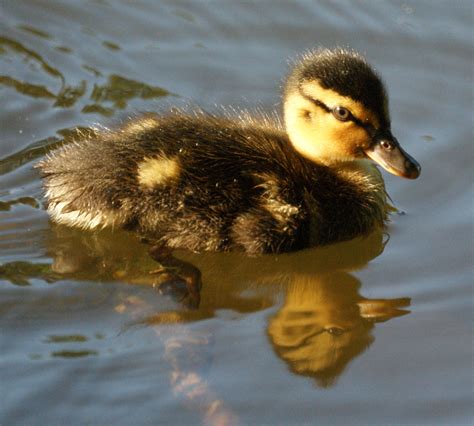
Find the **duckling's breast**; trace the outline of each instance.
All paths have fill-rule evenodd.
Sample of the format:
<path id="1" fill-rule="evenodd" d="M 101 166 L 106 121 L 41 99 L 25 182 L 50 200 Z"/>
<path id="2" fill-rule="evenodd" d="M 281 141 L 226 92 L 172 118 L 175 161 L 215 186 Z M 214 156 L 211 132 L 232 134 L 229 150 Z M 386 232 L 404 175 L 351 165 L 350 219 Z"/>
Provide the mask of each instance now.
<path id="1" fill-rule="evenodd" d="M 310 211 L 310 245 L 321 245 L 351 239 L 358 236 L 367 234 L 376 227 L 383 227 L 386 219 L 388 206 L 384 182 L 380 172 L 375 165 L 364 161 L 343 163 L 334 168 L 320 167 L 315 174 L 315 182 L 311 190 L 306 196 L 306 202 Z"/>

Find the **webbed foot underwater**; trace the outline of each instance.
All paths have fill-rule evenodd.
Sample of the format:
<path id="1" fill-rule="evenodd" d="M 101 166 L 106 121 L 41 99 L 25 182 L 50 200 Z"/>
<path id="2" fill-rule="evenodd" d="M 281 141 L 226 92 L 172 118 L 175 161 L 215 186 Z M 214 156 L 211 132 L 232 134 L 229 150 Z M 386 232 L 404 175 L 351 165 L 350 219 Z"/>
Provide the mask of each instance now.
<path id="1" fill-rule="evenodd" d="M 53 221 L 87 229 L 119 227 L 134 231 L 163 246 L 201 251 L 223 251 L 238 250 L 253 254 L 289 251 L 351 239 L 384 225 L 388 208 L 383 178 L 372 160 L 390 172 L 408 178 L 417 178 L 420 172 L 419 164 L 403 150 L 391 133 L 387 95 L 382 81 L 362 57 L 353 51 L 337 49 L 311 52 L 302 57 L 290 74 L 283 92 L 284 126 L 268 118 L 247 116 L 221 117 L 204 113 L 171 112 L 165 115 L 148 115 L 132 121 L 117 130 L 98 132 L 93 138 L 82 138 L 53 152 L 38 165 L 43 175 L 49 213 Z"/>

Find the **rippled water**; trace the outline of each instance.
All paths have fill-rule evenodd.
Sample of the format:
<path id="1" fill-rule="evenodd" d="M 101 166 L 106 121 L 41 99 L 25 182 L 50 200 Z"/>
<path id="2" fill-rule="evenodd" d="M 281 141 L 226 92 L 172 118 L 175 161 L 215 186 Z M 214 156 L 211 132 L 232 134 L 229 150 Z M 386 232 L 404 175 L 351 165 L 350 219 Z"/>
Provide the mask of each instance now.
<path id="1" fill-rule="evenodd" d="M 0 424 L 191 424 L 227 422 L 233 424 L 471 424 L 473 420 L 472 261 L 473 257 L 472 138 L 473 7 L 471 1 L 261 1 L 257 2 L 169 1 L 2 1 L 0 5 L 0 327 Z M 178 104 L 194 103 L 212 111 L 221 105 L 278 109 L 280 85 L 287 70 L 287 58 L 316 45 L 345 45 L 363 51 L 384 77 L 389 88 L 394 132 L 403 145 L 423 166 L 422 176 L 416 182 L 385 175 L 389 191 L 400 213 L 392 217 L 389 242 L 383 235 L 289 255 L 249 258 L 235 254 L 178 254 L 203 272 L 200 309 L 191 309 L 171 295 L 160 294 L 151 284 L 153 264 L 142 245 L 124 232 L 93 234 L 50 225 L 44 209 L 39 178 L 32 164 L 80 128 L 85 131 L 93 125 L 111 126 L 129 116 Z"/>

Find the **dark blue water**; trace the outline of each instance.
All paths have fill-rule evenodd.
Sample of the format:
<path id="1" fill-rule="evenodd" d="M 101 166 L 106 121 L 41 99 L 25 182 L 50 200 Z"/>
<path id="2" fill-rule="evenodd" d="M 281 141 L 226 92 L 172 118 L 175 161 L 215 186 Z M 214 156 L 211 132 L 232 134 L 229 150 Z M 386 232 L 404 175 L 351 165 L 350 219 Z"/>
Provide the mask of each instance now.
<path id="1" fill-rule="evenodd" d="M 473 420 L 472 330 L 473 235 L 472 148 L 473 7 L 470 1 L 250 1 L 4 1 L 0 2 L 0 396 L 0 424 L 14 424 L 471 424 Z M 155 267 L 141 244 L 125 233 L 88 233 L 51 225 L 44 210 L 41 185 L 34 163 L 61 141 L 73 138 L 75 127 L 112 126 L 137 113 L 190 103 L 215 111 L 221 105 L 279 111 L 280 87 L 287 70 L 287 60 L 310 47 L 346 45 L 365 53 L 384 78 L 389 90 L 394 134 L 423 166 L 421 178 L 412 182 L 384 174 L 389 193 L 400 213 L 393 215 L 387 236 L 377 235 L 331 247 L 287 255 L 252 258 L 234 254 L 177 254 L 202 270 L 204 283 L 199 310 L 192 310 L 153 287 L 149 271 Z M 333 333 L 316 333 L 323 328 L 337 330 Z"/>

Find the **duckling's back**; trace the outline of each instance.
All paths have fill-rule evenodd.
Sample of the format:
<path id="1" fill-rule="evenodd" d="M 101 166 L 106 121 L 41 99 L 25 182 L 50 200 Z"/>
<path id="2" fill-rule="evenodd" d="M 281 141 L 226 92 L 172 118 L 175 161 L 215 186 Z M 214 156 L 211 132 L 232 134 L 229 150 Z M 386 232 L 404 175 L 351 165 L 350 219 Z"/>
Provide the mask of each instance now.
<path id="1" fill-rule="evenodd" d="M 136 231 L 143 235 L 169 247 L 211 251 L 244 250 L 250 253 L 279 252 L 346 239 L 368 231 L 376 221 L 383 221 L 383 213 L 375 201 L 371 204 L 372 188 L 365 193 L 364 185 L 358 186 L 349 180 L 342 179 L 326 167 L 305 161 L 292 147 L 285 133 L 278 128 L 200 114 L 192 116 L 173 113 L 167 116 L 147 116 L 136 120 L 116 131 L 99 133 L 93 138 L 80 139 L 50 154 L 40 165 L 44 178 L 49 213 L 54 221 L 87 229 L 118 227 Z M 348 223 L 345 215 L 352 210 L 353 220 Z"/>

